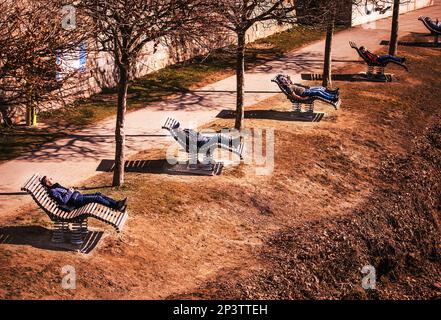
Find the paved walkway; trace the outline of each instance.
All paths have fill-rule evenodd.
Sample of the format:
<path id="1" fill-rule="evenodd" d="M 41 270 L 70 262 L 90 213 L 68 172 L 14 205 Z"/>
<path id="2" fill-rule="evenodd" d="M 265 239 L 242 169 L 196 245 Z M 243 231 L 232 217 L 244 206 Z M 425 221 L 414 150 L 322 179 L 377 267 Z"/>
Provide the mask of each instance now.
<path id="1" fill-rule="evenodd" d="M 20 195 L 15 195 L 26 180 L 33 172 L 38 172 L 56 177 L 62 184 L 78 186 L 82 181 L 96 174 L 97 168 L 102 159 L 113 159 L 114 145 L 114 119 L 109 119 L 68 138 L 58 140 L 19 158 L 0 165 L 0 212 L 12 210 L 29 201 L 31 197 Z M 131 155 L 141 150 L 169 145 L 170 139 L 160 128 L 166 117 L 171 115 L 186 125 L 194 127 L 212 120 L 222 109 L 235 109 L 235 77 L 230 77 L 193 92 L 183 94 L 161 103 L 150 105 L 144 109 L 128 114 L 126 123 L 127 143 L 127 155 Z M 294 81 L 301 81 L 300 73 L 321 73 L 324 41 L 319 41 L 293 52 L 283 58 L 254 68 L 246 73 L 246 91 L 278 91 L 277 86 L 269 81 L 278 73 L 282 72 L 290 74 Z M 334 40 L 333 56 L 336 67 L 359 60 L 355 51 L 348 46 L 348 41 L 352 40 L 374 51 L 381 49 L 380 41 L 389 39 L 390 18 L 345 30 L 336 34 Z M 441 4 L 402 15 L 400 19 L 400 36 L 406 35 L 411 32 L 427 32 L 421 22 L 417 20 L 419 15 L 441 17 Z M 251 105 L 270 97 L 276 93 L 255 93 L 251 92 L 246 94 L 246 105 Z"/>

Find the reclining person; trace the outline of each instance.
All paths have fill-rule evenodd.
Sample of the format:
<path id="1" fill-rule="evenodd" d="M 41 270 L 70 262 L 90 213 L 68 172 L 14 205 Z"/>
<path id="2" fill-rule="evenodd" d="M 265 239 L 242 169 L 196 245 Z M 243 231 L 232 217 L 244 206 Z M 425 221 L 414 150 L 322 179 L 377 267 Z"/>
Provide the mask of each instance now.
<path id="1" fill-rule="evenodd" d="M 426 26 L 426 27 L 430 29 L 430 31 L 435 32 L 441 33 L 441 21 L 440 23 L 438 19 L 435 20 L 429 17 L 425 16 L 421 16 L 417 19 L 423 22 Z"/>
<path id="2" fill-rule="evenodd" d="M 370 60 L 372 64 L 384 66 L 388 64 L 389 63 L 394 63 L 399 65 L 408 70 L 407 66 L 405 64 L 406 60 L 407 59 L 403 57 L 399 57 L 387 54 L 383 55 L 378 55 L 367 50 L 364 46 L 358 47 L 357 46 L 354 42 L 350 42 L 351 47 L 357 50 L 358 52 L 361 56 L 365 56 L 368 60 Z"/>
<path id="3" fill-rule="evenodd" d="M 127 209 L 127 198 L 117 201 L 98 192 L 93 194 L 83 194 L 73 189 L 69 189 L 62 186 L 58 183 L 55 183 L 53 179 L 44 175 L 41 182 L 48 190 L 50 197 L 57 202 L 61 209 L 65 211 L 70 211 L 81 207 L 87 204 L 92 203 L 97 203 L 116 210 L 123 212 Z"/>
<path id="4" fill-rule="evenodd" d="M 226 136 L 220 133 L 217 133 L 212 136 L 207 136 L 200 133 L 192 129 L 180 129 L 180 123 L 176 122 L 171 128 L 162 127 L 174 131 L 175 136 L 181 141 L 185 143 L 185 148 L 187 153 L 193 152 L 192 148 L 195 148 L 194 152 L 199 153 L 205 154 L 206 160 L 212 161 L 211 155 L 214 148 L 223 148 L 235 153 L 234 146 L 239 146 L 241 142 L 241 138 L 239 137 L 234 139 Z M 238 155 L 242 158 L 241 154 Z"/>
<path id="5" fill-rule="evenodd" d="M 274 79 L 278 84 L 283 87 L 286 92 L 292 96 L 295 100 L 302 101 L 307 101 L 313 99 L 321 99 L 333 105 L 336 110 L 340 102 L 339 93 L 339 89 L 335 90 L 330 90 L 324 87 L 320 86 L 310 87 L 299 84 L 294 84 L 289 76 L 280 74 Z"/>

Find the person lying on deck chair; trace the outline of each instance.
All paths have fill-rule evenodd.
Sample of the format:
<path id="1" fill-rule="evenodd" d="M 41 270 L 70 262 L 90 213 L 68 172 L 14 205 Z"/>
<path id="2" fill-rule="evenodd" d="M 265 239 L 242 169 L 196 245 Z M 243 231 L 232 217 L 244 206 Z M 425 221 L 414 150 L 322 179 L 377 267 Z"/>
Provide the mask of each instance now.
<path id="1" fill-rule="evenodd" d="M 48 188 L 48 192 L 51 198 L 56 201 L 62 210 L 66 211 L 70 211 L 81 207 L 87 204 L 92 203 L 97 203 L 116 210 L 123 212 L 127 209 L 127 198 L 117 201 L 98 192 L 93 194 L 81 194 L 80 192 L 73 189 L 69 189 L 62 186 L 58 183 L 55 183 L 53 179 L 49 177 L 44 176 L 41 181 L 44 186 Z"/>
<path id="2" fill-rule="evenodd" d="M 426 16 L 421 16 L 417 19 L 419 20 L 427 23 L 429 28 L 433 29 L 438 32 L 441 32 L 441 23 L 437 18 L 436 20 Z"/>
<path id="3" fill-rule="evenodd" d="M 211 136 L 207 136 L 200 133 L 192 129 L 180 129 L 180 124 L 178 121 L 172 128 L 172 130 L 181 130 L 181 134 L 183 134 L 182 138 L 187 142 L 187 149 L 190 143 L 190 138 L 195 139 L 196 145 L 198 150 L 203 148 L 208 149 L 205 151 L 211 151 L 207 148 L 214 144 L 220 144 L 222 147 L 229 148 L 229 139 L 220 133 L 216 133 L 215 135 Z M 240 139 L 241 138 L 235 138 Z"/>
<path id="4" fill-rule="evenodd" d="M 360 53 L 358 54 L 364 55 L 375 64 L 381 65 L 385 65 L 391 62 L 394 63 L 398 64 L 407 70 L 408 70 L 407 66 L 405 64 L 406 60 L 407 59 L 403 57 L 399 57 L 387 54 L 383 55 L 378 55 L 373 53 L 368 50 L 363 46 L 362 46 L 358 48 L 356 44 L 354 42 L 350 42 L 351 47 L 355 49 Z"/>
<path id="5" fill-rule="evenodd" d="M 299 84 L 294 84 L 291 79 L 288 75 L 278 75 L 277 78 L 280 83 L 293 98 L 300 101 L 306 101 L 312 98 L 320 98 L 324 100 L 328 101 L 337 109 L 340 100 L 339 93 L 339 89 L 334 90 L 330 90 L 324 87 L 320 86 L 310 87 Z"/>

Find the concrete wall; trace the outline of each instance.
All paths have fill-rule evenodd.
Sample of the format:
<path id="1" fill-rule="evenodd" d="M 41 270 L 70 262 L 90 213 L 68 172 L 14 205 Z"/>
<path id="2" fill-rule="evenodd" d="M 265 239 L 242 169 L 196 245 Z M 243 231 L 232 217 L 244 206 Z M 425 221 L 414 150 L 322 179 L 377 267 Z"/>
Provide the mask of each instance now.
<path id="1" fill-rule="evenodd" d="M 75 95 L 71 90 L 69 102 L 75 99 L 87 97 L 98 92 L 103 88 L 116 86 L 115 78 L 115 74 L 113 59 L 111 54 L 102 52 L 96 53 L 89 52 L 87 59 L 87 66 L 86 71 L 78 76 L 78 90 Z M 136 65 L 133 77 L 140 77 L 178 62 L 184 61 L 196 56 L 206 53 L 208 49 L 201 49 L 195 44 L 185 44 L 178 52 L 172 51 L 174 47 L 161 43 L 155 45 L 154 43 L 148 43 L 145 47 Z M 266 22 L 255 24 L 246 34 L 247 42 L 251 42 L 285 30 L 290 26 L 281 26 Z M 235 42 L 234 37 L 228 40 L 218 41 L 218 40 L 211 42 L 217 44 L 209 49 L 219 48 Z"/>
<path id="2" fill-rule="evenodd" d="M 386 13 L 382 14 L 374 10 L 373 5 L 367 1 L 368 3 L 367 7 L 363 6 L 362 7 L 358 7 L 354 5 L 352 11 L 352 26 L 358 25 L 389 17 L 392 16 L 392 9 L 393 5 L 390 3 L 391 7 Z M 408 1 L 404 1 L 407 3 L 401 5 L 400 9 L 400 13 L 404 13 L 428 6 L 433 5 L 434 0 L 412 0 Z M 366 12 L 370 10 L 373 11 L 369 14 Z M 391 3 L 394 0 L 390 0 Z"/>

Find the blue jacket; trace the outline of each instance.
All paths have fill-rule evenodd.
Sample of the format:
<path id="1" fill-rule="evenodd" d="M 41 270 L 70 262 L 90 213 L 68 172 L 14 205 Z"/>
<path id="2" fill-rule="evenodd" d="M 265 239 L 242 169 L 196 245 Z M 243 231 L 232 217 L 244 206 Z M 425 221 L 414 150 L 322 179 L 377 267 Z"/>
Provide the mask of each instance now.
<path id="1" fill-rule="evenodd" d="M 68 205 L 68 204 L 71 199 L 74 200 L 79 193 L 77 191 L 73 192 L 57 183 L 56 183 L 48 191 L 50 196 L 60 205 Z"/>

